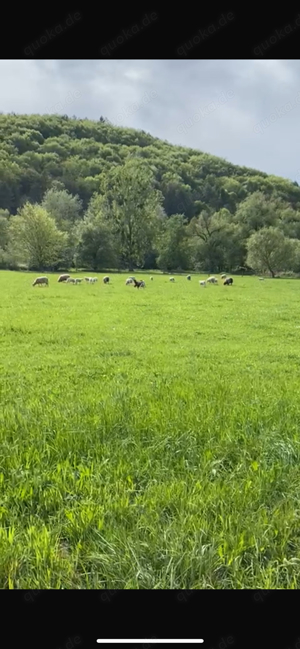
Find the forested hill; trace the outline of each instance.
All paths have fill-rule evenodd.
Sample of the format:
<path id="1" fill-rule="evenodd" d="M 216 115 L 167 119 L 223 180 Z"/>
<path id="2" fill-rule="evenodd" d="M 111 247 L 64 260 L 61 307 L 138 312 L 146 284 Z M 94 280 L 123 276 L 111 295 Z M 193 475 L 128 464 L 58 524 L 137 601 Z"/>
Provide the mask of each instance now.
<path id="1" fill-rule="evenodd" d="M 225 160 L 194 149 L 173 145 L 142 131 L 114 126 L 103 116 L 97 121 L 54 115 L 0 115 L 0 268 L 60 269 L 77 266 L 99 270 L 105 268 L 159 268 L 165 270 L 201 270 L 217 272 L 221 270 L 232 272 L 244 265 L 262 273 L 300 272 L 300 188 L 297 183 L 259 171 L 231 164 Z"/>
<path id="2" fill-rule="evenodd" d="M 131 156 L 146 160 L 164 197 L 163 206 L 167 215 L 183 213 L 189 220 L 206 206 L 216 210 L 226 208 L 234 214 L 240 202 L 255 191 L 262 191 L 266 196 L 277 195 L 300 210 L 300 188 L 296 183 L 255 170 L 231 164 L 225 160 L 193 149 L 172 145 L 142 131 L 114 126 L 107 121 L 95 121 L 51 115 L 10 115 L 0 115 L 0 208 L 6 209 L 13 215 L 26 200 L 41 203 L 45 191 L 51 187 L 53 179 L 62 182 L 67 190 L 74 195 L 79 194 L 85 209 L 93 193 L 99 191 L 100 178 L 114 166 L 122 164 Z"/>

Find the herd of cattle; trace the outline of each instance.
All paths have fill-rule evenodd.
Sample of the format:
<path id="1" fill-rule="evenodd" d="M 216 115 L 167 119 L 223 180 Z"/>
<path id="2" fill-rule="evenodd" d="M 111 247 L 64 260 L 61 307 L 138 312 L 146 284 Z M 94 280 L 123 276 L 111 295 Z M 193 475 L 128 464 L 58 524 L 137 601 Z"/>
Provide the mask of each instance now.
<path id="1" fill-rule="evenodd" d="M 68 274 L 61 274 L 58 279 L 58 283 L 80 284 L 83 281 L 87 283 L 94 283 L 98 281 L 98 277 L 73 278 Z M 139 281 L 134 277 L 132 276 L 127 278 L 124 285 L 132 285 L 137 288 L 145 288 L 146 284 L 143 280 Z M 41 285 L 40 286 L 44 285 L 49 286 L 49 280 L 47 276 L 42 276 L 36 278 L 31 286 Z M 208 282 L 208 284 L 218 284 L 218 280 L 215 276 L 211 276 L 206 280 L 199 280 L 199 285 L 205 287 Z M 226 277 L 226 275 L 222 273 L 221 278 L 223 280 L 223 284 L 229 286 L 233 284 L 233 279 L 230 277 Z M 110 280 L 109 276 L 105 276 L 102 280 L 104 284 L 108 284 Z M 170 276 L 169 281 L 171 282 L 175 282 L 175 278 Z M 191 275 L 187 275 L 186 279 L 190 281 L 191 279 Z M 151 275 L 150 280 L 153 281 L 153 277 Z"/>

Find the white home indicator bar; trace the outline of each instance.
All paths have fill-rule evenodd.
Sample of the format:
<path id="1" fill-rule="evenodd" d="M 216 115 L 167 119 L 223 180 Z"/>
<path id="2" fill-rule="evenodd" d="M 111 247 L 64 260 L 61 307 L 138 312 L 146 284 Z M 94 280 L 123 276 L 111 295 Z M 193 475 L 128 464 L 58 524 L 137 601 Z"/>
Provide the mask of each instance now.
<path id="1" fill-rule="evenodd" d="M 186 644 L 184 643 L 193 644 L 202 643 L 205 641 L 202 639 L 97 639 L 97 643 L 123 644 L 127 644 L 131 643 L 138 644 L 169 644 L 173 643 Z"/>

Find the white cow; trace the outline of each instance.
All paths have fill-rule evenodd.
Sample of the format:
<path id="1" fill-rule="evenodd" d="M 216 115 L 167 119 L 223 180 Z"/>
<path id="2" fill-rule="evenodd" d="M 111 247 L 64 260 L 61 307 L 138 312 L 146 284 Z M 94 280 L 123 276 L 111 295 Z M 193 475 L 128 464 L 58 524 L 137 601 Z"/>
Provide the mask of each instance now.
<path id="1" fill-rule="evenodd" d="M 217 279 L 213 276 L 212 276 L 207 279 L 207 283 L 216 284 L 218 283 Z"/>
<path id="2" fill-rule="evenodd" d="M 200 286 L 204 286 L 205 288 L 206 284 L 206 281 L 204 280 L 199 280 L 199 282 Z"/>
<path id="3" fill-rule="evenodd" d="M 82 278 L 75 278 L 75 284 L 80 284 L 82 282 Z"/>
<path id="4" fill-rule="evenodd" d="M 169 278 L 170 283 L 171 282 L 175 282 L 175 278 L 174 277 L 170 277 L 172 278 Z"/>
<path id="5" fill-rule="evenodd" d="M 69 277 L 66 281 L 66 283 L 76 284 L 76 282 L 75 278 Z"/>
<path id="6" fill-rule="evenodd" d="M 133 283 L 133 282 L 132 278 L 127 278 L 129 279 L 126 279 L 125 285 L 132 285 Z"/>

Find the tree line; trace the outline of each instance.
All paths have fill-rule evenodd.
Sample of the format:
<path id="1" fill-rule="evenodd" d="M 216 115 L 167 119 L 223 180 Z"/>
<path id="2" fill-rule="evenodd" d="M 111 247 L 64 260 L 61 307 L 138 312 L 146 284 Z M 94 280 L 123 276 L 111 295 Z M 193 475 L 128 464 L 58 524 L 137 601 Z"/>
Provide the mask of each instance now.
<path id="1" fill-rule="evenodd" d="M 234 216 L 225 208 L 215 211 L 211 209 L 201 210 L 199 214 L 188 221 L 183 214 L 174 214 L 168 217 L 163 208 L 163 195 L 155 187 L 153 174 L 146 164 L 134 159 L 112 169 L 103 179 L 102 193 L 95 193 L 90 200 L 87 209 L 83 211 L 82 202 L 78 195 L 74 196 L 56 182 L 52 188 L 46 191 L 40 204 L 27 202 L 13 215 L 2 209 L 0 213 L 0 267 L 5 268 L 25 268 L 37 270 L 55 270 L 81 267 L 97 271 L 107 268 L 127 269 L 142 268 L 158 268 L 164 271 L 196 270 L 212 272 L 233 271 L 246 266 L 262 273 L 267 272 L 274 276 L 279 272 L 286 271 L 300 272 L 300 214 L 291 209 L 284 208 L 280 200 L 267 200 L 261 192 L 256 192 L 243 201 Z"/>
<path id="2" fill-rule="evenodd" d="M 75 267 L 94 270 L 113 269 L 156 268 L 166 271 L 192 270 L 210 272 L 233 272 L 242 267 L 274 276 L 281 272 L 300 273 L 300 189 L 296 183 L 242 167 L 235 166 L 221 159 L 190 149 L 173 146 L 141 131 L 115 127 L 102 118 L 97 122 L 57 116 L 30 116 L 0 115 L 2 138 L 0 142 L 0 268 L 24 268 L 39 270 L 57 270 Z"/>

